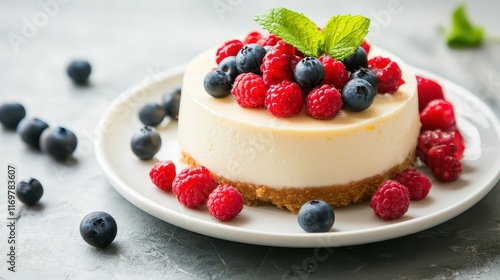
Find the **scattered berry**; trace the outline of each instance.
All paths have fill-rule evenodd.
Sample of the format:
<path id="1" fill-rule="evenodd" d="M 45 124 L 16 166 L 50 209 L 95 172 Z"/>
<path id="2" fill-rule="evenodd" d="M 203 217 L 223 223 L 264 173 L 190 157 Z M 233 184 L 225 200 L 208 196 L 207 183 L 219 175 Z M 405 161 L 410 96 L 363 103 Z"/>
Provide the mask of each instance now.
<path id="1" fill-rule="evenodd" d="M 464 141 L 459 131 L 457 130 L 453 130 L 443 131 L 438 129 L 436 130 L 426 130 L 421 133 L 418 138 L 417 150 L 417 154 L 421 160 L 425 163 L 427 163 L 427 159 L 429 152 L 429 150 L 433 147 L 441 145 L 455 145 L 457 148 L 454 157 L 460 160 L 462 156 L 465 149 Z"/>
<path id="2" fill-rule="evenodd" d="M 0 106 L 0 122 L 5 128 L 14 130 L 22 119 L 26 116 L 26 111 L 22 104 L 16 103 L 7 103 Z"/>
<path id="3" fill-rule="evenodd" d="M 16 190 L 16 195 L 19 200 L 25 204 L 29 206 L 33 206 L 39 201 L 43 194 L 44 190 L 42 184 L 36 179 L 32 178 L 27 181 L 22 181 L 18 183 Z"/>
<path id="4" fill-rule="evenodd" d="M 72 79 L 74 83 L 78 85 L 82 85 L 86 84 L 91 73 L 91 66 L 89 62 L 84 60 L 74 60 L 69 64 L 67 68 L 67 72 L 68 76 Z"/>
<path id="5" fill-rule="evenodd" d="M 307 113 L 314 118 L 324 120 L 331 119 L 335 117 L 339 112 L 343 105 L 342 98 L 340 92 L 336 88 L 331 86 L 327 84 L 325 84 L 320 87 L 317 87 L 311 91 L 308 95 L 306 99 L 306 105 Z"/>
<path id="6" fill-rule="evenodd" d="M 294 77 L 297 83 L 303 88 L 313 88 L 320 84 L 323 80 L 325 76 L 325 70 L 323 65 L 317 58 L 311 57 L 305 57 L 297 64 L 294 70 Z"/>
<path id="7" fill-rule="evenodd" d="M 372 86 L 367 80 L 357 78 L 349 81 L 344 87 L 342 91 L 342 99 L 345 106 L 350 110 L 354 112 L 358 112 L 363 111 L 369 108 L 373 102 L 376 95 L 374 88 Z"/>
<path id="8" fill-rule="evenodd" d="M 221 47 L 220 46 L 216 52 L 216 64 L 218 64 L 225 58 L 229 56 L 236 56 L 240 50 L 243 46 L 243 43 L 239 40 L 236 39 L 232 40 L 226 41 Z"/>
<path id="9" fill-rule="evenodd" d="M 223 71 L 227 75 L 230 77 L 230 83 L 233 84 L 236 77 L 240 74 L 236 66 L 236 56 L 228 56 L 221 61 L 217 68 L 217 70 Z"/>
<path id="10" fill-rule="evenodd" d="M 447 130 L 452 128 L 456 125 L 454 109 L 452 104 L 447 101 L 439 99 L 437 99 L 429 102 L 420 114 L 420 118 L 422 125 L 422 130 L 433 130 L 438 129 Z"/>
<path id="11" fill-rule="evenodd" d="M 408 189 L 400 183 L 394 180 L 388 180 L 383 182 L 379 188 L 372 197 L 370 202 L 370 206 L 373 210 L 375 215 L 381 219 L 384 220 L 396 219 L 404 215 L 407 211 L 409 207 L 410 202 L 410 198 Z"/>
<path id="12" fill-rule="evenodd" d="M 40 141 L 39 145 L 42 152 L 48 154 L 57 160 L 64 160 L 70 157 L 75 150 L 77 146 L 77 138 L 75 134 L 71 131 L 63 127 L 57 127 L 55 128 L 48 128 L 44 129 L 40 136 Z"/>
<path id="13" fill-rule="evenodd" d="M 300 226 L 304 231 L 309 232 L 327 232 L 331 229 L 333 225 L 335 220 L 335 216 L 333 208 L 329 204 L 324 201 L 318 200 L 312 200 L 302 205 L 297 215 L 297 219 Z"/>
<path id="14" fill-rule="evenodd" d="M 456 145 L 452 144 L 450 145 L 441 145 L 431 148 L 428 155 L 427 162 L 430 169 L 435 177 L 439 180 L 443 182 L 449 182 L 457 180 L 460 175 L 462 171 L 462 164 L 455 156 L 457 150 Z"/>
<path id="15" fill-rule="evenodd" d="M 156 103 L 152 102 L 144 104 L 141 109 L 139 111 L 139 118 L 142 123 L 147 126 L 151 126 L 155 127 L 159 125 L 163 120 L 164 119 L 166 114 L 164 108 L 160 105 Z"/>
<path id="16" fill-rule="evenodd" d="M 432 184 L 428 178 L 423 174 L 413 168 L 409 168 L 397 174 L 394 179 L 403 185 L 407 188 L 409 192 L 410 200 L 421 200 L 427 196 L 431 188 Z"/>
<path id="17" fill-rule="evenodd" d="M 378 56 L 373 58 L 368 61 L 369 68 L 374 72 L 379 82 L 378 93 L 388 93 L 395 92 L 403 82 L 401 78 L 402 78 L 402 73 L 397 63 L 392 61 L 388 58 Z"/>
<path id="18" fill-rule="evenodd" d="M 264 57 L 266 53 L 264 47 L 258 44 L 248 44 L 243 47 L 238 53 L 236 57 L 236 64 L 237 68 L 240 73 L 246 73 L 250 72 L 261 75 L 260 67 L 262 63 Z"/>
<path id="19" fill-rule="evenodd" d="M 104 248 L 113 242 L 116 236 L 117 232 L 117 226 L 116 222 L 113 217 L 109 214 L 105 212 L 100 211 L 96 211 L 88 214 L 82 220 L 80 224 L 80 233 L 84 241 L 90 245 L 96 247 L 100 248 Z"/>
<path id="20" fill-rule="evenodd" d="M 323 65 L 325 70 L 325 76 L 323 80 L 322 84 L 328 84 L 337 88 L 340 92 L 349 79 L 349 74 L 342 62 L 336 60 L 329 56 L 325 55 L 318 58 Z"/>
<path id="21" fill-rule="evenodd" d="M 214 217 L 223 222 L 229 221 L 238 215 L 242 211 L 244 202 L 243 198 L 240 192 L 235 188 L 230 185 L 226 184 L 227 185 L 219 185 L 216 189 L 212 191 L 208 198 L 207 205 L 209 211 Z"/>
<path id="22" fill-rule="evenodd" d="M 172 190 L 179 202 L 189 208 L 196 208 L 205 204 L 210 193 L 218 186 L 207 168 L 201 166 L 196 168 L 182 170 L 175 178 L 172 183 Z"/>
<path id="23" fill-rule="evenodd" d="M 235 98 L 235 100 L 238 104 L 240 106 L 244 108 L 249 108 L 264 107 L 265 100 L 266 94 L 268 88 L 264 82 L 262 76 L 252 73 L 243 73 L 237 77 L 233 86 L 231 93 Z"/>
<path id="24" fill-rule="evenodd" d="M 252 31 L 246 36 L 243 42 L 243 44 L 247 44 L 258 43 L 259 40 L 263 37 L 261 33 L 256 31 Z"/>
<path id="25" fill-rule="evenodd" d="M 176 175 L 176 168 L 174 162 L 170 161 L 164 161 L 158 162 L 150 169 L 149 176 L 153 184 L 154 184 L 160 189 L 164 191 L 172 191 L 172 183 Z"/>
<path id="26" fill-rule="evenodd" d="M 365 40 L 364 39 L 361 45 L 361 47 L 365 50 L 366 54 L 369 54 L 371 47 L 369 43 Z"/>
<path id="27" fill-rule="evenodd" d="M 445 99 L 442 87 L 438 83 L 433 80 L 416 75 L 417 81 L 418 96 L 419 104 L 419 111 L 421 112 L 427 105 L 431 101 L 437 99 Z"/>
<path id="28" fill-rule="evenodd" d="M 148 160 L 154 157 L 161 147 L 162 142 L 159 134 L 154 127 L 144 126 L 140 130 L 133 134 L 131 141 L 131 147 L 134 154 L 142 160 Z"/>
<path id="29" fill-rule="evenodd" d="M 37 118 L 24 118 L 17 127 L 17 131 L 21 138 L 23 142 L 24 142 L 31 147 L 36 149 L 40 149 L 40 137 L 42 133 L 45 129 L 49 127 L 49 125 L 43 121 Z"/>
<path id="30" fill-rule="evenodd" d="M 226 96 L 230 94 L 232 87 L 231 81 L 231 77 L 224 72 L 220 70 L 212 70 L 205 76 L 204 81 L 204 87 L 207 93 L 216 98 L 221 98 Z"/>
<path id="31" fill-rule="evenodd" d="M 170 117 L 173 120 L 178 120 L 179 114 L 179 110 L 181 95 L 181 88 L 176 88 L 176 89 L 168 91 L 162 95 L 162 105 L 165 111 L 166 115 Z"/>
<path id="32" fill-rule="evenodd" d="M 303 103 L 303 97 L 304 93 L 298 84 L 288 81 L 284 81 L 280 83 L 275 85 L 271 85 L 268 89 L 265 101 L 265 105 L 268 111 L 273 115 L 277 117 L 291 117 L 298 114 L 302 111 Z"/>
<path id="33" fill-rule="evenodd" d="M 374 89 L 376 94 L 378 91 L 378 84 L 379 84 L 378 80 L 376 76 L 370 69 L 366 68 L 360 68 L 351 74 L 349 78 L 350 80 L 358 78 L 363 79 L 367 81 L 371 84 Z"/>
<path id="34" fill-rule="evenodd" d="M 347 70 L 351 72 L 353 72 L 362 67 L 367 68 L 368 67 L 368 63 L 367 54 L 364 48 L 360 47 L 358 47 L 355 52 L 343 60 L 342 62 Z"/>

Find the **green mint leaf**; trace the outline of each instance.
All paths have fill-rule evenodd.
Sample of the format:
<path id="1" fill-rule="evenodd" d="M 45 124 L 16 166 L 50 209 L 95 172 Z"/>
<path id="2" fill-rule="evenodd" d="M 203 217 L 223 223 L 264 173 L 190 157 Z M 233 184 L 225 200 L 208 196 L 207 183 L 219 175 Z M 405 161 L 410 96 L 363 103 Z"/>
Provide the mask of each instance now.
<path id="1" fill-rule="evenodd" d="M 334 16 L 328 21 L 323 30 L 325 41 L 325 52 L 329 55 L 337 60 L 342 60 L 354 53 L 356 49 L 360 46 L 368 32 L 370 21 L 371 20 L 362 16 L 340 15 L 341 16 Z"/>
<path id="2" fill-rule="evenodd" d="M 480 45 L 483 41 L 484 35 L 484 31 L 482 27 L 472 25 L 468 19 L 465 10 L 464 4 L 460 5 L 454 10 L 452 18 L 452 27 L 451 31 L 447 36 L 447 42 L 450 47 L 455 48 L 459 48 L 476 47 Z"/>
<path id="3" fill-rule="evenodd" d="M 323 36 L 317 25 L 302 14 L 283 8 L 273 8 L 256 15 L 254 20 L 262 26 L 262 28 L 275 35 L 296 48 L 306 55 L 317 57 L 321 55 L 323 51 Z"/>

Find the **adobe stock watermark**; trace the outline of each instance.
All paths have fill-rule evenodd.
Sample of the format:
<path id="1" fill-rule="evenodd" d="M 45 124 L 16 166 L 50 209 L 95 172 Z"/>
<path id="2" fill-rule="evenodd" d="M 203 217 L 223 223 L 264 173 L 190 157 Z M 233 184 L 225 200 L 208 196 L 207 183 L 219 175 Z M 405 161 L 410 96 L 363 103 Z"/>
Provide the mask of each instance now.
<path id="1" fill-rule="evenodd" d="M 243 3 L 243 0 L 215 0 L 211 3 L 217 15 L 222 22 L 225 18 L 225 14 L 229 13 L 227 12 L 232 12 L 239 6 Z"/>
<path id="2" fill-rule="evenodd" d="M 371 18 L 370 26 L 370 30 L 368 34 L 367 33 L 367 38 L 372 39 L 380 34 L 381 30 L 386 27 L 390 24 L 394 16 L 398 15 L 404 11 L 404 3 L 414 1 L 412 0 L 388 0 L 386 6 L 386 8 L 381 10 L 375 11 L 371 11 L 367 16 Z"/>
<path id="3" fill-rule="evenodd" d="M 21 19 L 22 25 L 19 32 L 10 32 L 6 35 L 15 53 L 19 53 L 21 47 L 26 45 L 34 38 L 39 34 L 40 30 L 46 26 L 49 23 L 50 19 L 55 17 L 60 11 L 62 6 L 66 5 L 72 0 L 43 0 L 38 2 L 39 9 L 30 17 L 24 17 Z"/>

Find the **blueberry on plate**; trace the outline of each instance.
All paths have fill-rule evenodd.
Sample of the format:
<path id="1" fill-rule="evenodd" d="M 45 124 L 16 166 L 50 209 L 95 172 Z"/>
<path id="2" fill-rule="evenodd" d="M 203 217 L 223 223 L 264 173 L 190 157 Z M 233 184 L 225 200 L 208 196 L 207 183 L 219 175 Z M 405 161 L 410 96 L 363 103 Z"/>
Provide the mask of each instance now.
<path id="1" fill-rule="evenodd" d="M 366 52 L 363 47 L 358 47 L 355 52 L 343 60 L 342 62 L 347 70 L 351 72 L 353 72 L 362 67 L 367 69 L 368 65 L 368 61 Z"/>
<path id="2" fill-rule="evenodd" d="M 59 126 L 54 128 L 47 128 L 41 133 L 40 140 L 40 148 L 42 152 L 47 154 L 53 157 L 54 159 L 62 161 L 70 157 L 75 150 L 77 146 L 77 137 L 71 130 Z"/>
<path id="3" fill-rule="evenodd" d="M 0 106 L 0 123 L 2 123 L 5 128 L 14 130 L 22 119 L 26 116 L 26 111 L 22 104 L 16 103 L 7 103 Z"/>
<path id="4" fill-rule="evenodd" d="M 131 141 L 131 147 L 134 154 L 142 160 L 148 160 L 154 157 L 161 147 L 162 142 L 159 134 L 154 127 L 144 126 L 140 130 L 133 134 Z"/>
<path id="5" fill-rule="evenodd" d="M 379 83 L 378 79 L 373 71 L 372 71 L 368 68 L 360 68 L 351 74 L 349 79 L 351 80 L 357 78 L 363 79 L 367 81 L 371 84 L 375 91 L 376 92 L 377 92 Z"/>
<path id="6" fill-rule="evenodd" d="M 181 88 L 176 88 L 176 89 L 168 91 L 162 96 L 162 105 L 165 111 L 166 115 L 170 117 L 173 120 L 178 120 L 179 116 L 179 111 L 181 95 Z"/>
<path id="7" fill-rule="evenodd" d="M 20 136 L 23 142 L 24 142 L 31 147 L 36 149 L 40 149 L 40 137 L 42 133 L 45 129 L 49 127 L 49 125 L 43 121 L 37 118 L 24 118 L 17 127 L 17 132 Z"/>
<path id="8" fill-rule="evenodd" d="M 73 60 L 67 67 L 67 72 L 68 76 L 72 79 L 75 84 L 82 85 L 86 84 L 91 73 L 91 66 L 89 62 L 84 60 Z"/>
<path id="9" fill-rule="evenodd" d="M 23 181 L 19 182 L 16 188 L 16 195 L 19 200 L 25 204 L 29 206 L 33 206 L 39 201 L 43 194 L 44 190 L 42 184 L 36 179 L 32 178 L 27 181 Z"/>
<path id="10" fill-rule="evenodd" d="M 139 118 L 142 123 L 147 126 L 151 126 L 155 127 L 159 125 L 163 120 L 164 119 L 166 114 L 164 108 L 160 105 L 156 103 L 152 102 L 148 103 L 147 103 L 140 109 L 139 114 Z"/>
<path id="11" fill-rule="evenodd" d="M 251 72 L 256 74 L 261 75 L 260 67 L 262 63 L 264 57 L 267 52 L 265 48 L 259 44 L 254 43 L 243 46 L 245 47 L 241 48 L 236 57 L 236 66 L 239 73 L 246 73 Z"/>
<path id="12" fill-rule="evenodd" d="M 334 223 L 335 219 L 333 208 L 329 204 L 324 201 L 318 200 L 312 200 L 302 205 L 297 215 L 298 222 L 300 226 L 304 231 L 309 232 L 328 232 L 332 227 Z"/>
<path id="13" fill-rule="evenodd" d="M 218 66 L 217 69 L 222 71 L 226 73 L 231 79 L 231 84 L 233 84 L 237 76 L 240 74 L 237 68 L 236 63 L 236 56 L 228 56 L 221 61 Z"/>
<path id="14" fill-rule="evenodd" d="M 357 112 L 363 111 L 370 107 L 373 102 L 376 95 L 376 92 L 370 83 L 366 80 L 358 78 L 354 78 L 356 79 L 349 80 L 344 87 L 341 94 L 343 103 L 348 109 L 352 111 Z"/>
<path id="15" fill-rule="evenodd" d="M 216 98 L 221 98 L 226 96 L 230 94 L 231 90 L 232 90 L 231 77 L 224 72 L 220 70 L 212 70 L 205 76 L 204 81 L 204 87 L 207 93 Z"/>
<path id="16" fill-rule="evenodd" d="M 294 77 L 297 83 L 303 88 L 312 88 L 320 84 L 323 80 L 325 76 L 325 70 L 323 64 L 317 59 L 313 57 L 304 57 L 296 66 L 294 72 Z"/>
<path id="17" fill-rule="evenodd" d="M 117 232 L 117 226 L 116 222 L 113 217 L 109 214 L 105 212 L 100 211 L 96 211 L 88 214 L 82 220 L 80 224 L 80 233 L 84 241 L 90 245 L 96 247 L 100 248 L 104 248 L 113 242 L 116 236 Z"/>

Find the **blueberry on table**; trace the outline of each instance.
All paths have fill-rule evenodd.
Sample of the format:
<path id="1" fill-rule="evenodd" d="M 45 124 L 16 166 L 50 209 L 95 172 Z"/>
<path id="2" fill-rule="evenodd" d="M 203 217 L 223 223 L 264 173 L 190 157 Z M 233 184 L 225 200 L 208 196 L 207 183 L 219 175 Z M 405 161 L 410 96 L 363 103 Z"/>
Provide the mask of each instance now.
<path id="1" fill-rule="evenodd" d="M 67 67 L 67 72 L 68 76 L 72 79 L 75 84 L 82 85 L 86 84 L 90 75 L 91 71 L 91 67 L 90 63 L 84 60 L 73 60 Z"/>
<path id="2" fill-rule="evenodd" d="M 170 117 L 173 120 L 178 120 L 179 116 L 179 111 L 181 95 L 181 88 L 176 88 L 176 89 L 169 91 L 163 94 L 162 99 L 162 105 L 165 111 L 166 115 Z"/>
<path id="3" fill-rule="evenodd" d="M 26 116 L 26 111 L 22 104 L 16 103 L 7 103 L 0 106 L 0 123 L 2 123 L 5 128 L 14 130 L 22 119 Z"/>
<path id="4" fill-rule="evenodd" d="M 213 70 L 206 75 L 204 79 L 204 87 L 207 93 L 216 98 L 221 98 L 226 96 L 230 94 L 231 90 L 232 90 L 231 77 L 224 72 L 220 70 Z"/>
<path id="5" fill-rule="evenodd" d="M 154 127 L 144 126 L 140 130 L 133 134 L 131 141 L 131 147 L 134 154 L 142 160 L 148 160 L 154 157 L 155 154 L 160 150 L 162 142 L 161 138 L 159 134 Z"/>
<path id="6" fill-rule="evenodd" d="M 24 142 L 31 147 L 36 149 L 40 149 L 40 138 L 42 133 L 45 129 L 49 127 L 49 125 L 43 121 L 37 118 L 24 118 L 17 127 L 17 132 L 20 136 L 23 142 Z"/>
<path id="7" fill-rule="evenodd" d="M 155 127 L 159 125 L 163 120 L 164 119 L 166 114 L 164 108 L 160 105 L 156 103 L 152 102 L 148 103 L 147 103 L 140 109 L 139 114 L 139 118 L 142 123 L 147 126 L 151 126 Z"/>
<path id="8" fill-rule="evenodd" d="M 333 209 L 329 204 L 324 201 L 318 200 L 313 200 L 304 204 L 300 209 L 297 215 L 298 222 L 300 226 L 304 231 L 309 232 L 328 232 L 332 227 L 334 223 L 335 219 L 335 215 Z"/>
<path id="9" fill-rule="evenodd" d="M 378 86 L 379 82 L 377 77 L 373 71 L 372 71 L 368 68 L 360 68 L 354 72 L 350 75 L 349 80 L 355 79 L 358 78 L 363 79 L 367 81 L 371 84 L 375 91 L 376 93 L 378 90 Z"/>
<path id="10" fill-rule="evenodd" d="M 23 181 L 19 182 L 16 188 L 16 195 L 19 200 L 25 204 L 29 206 L 33 206 L 39 201 L 43 194 L 44 190 L 42 184 L 36 179 L 32 178 L 27 181 Z"/>
<path id="11" fill-rule="evenodd" d="M 364 111 L 371 106 L 377 93 L 370 83 L 366 80 L 358 78 L 356 78 L 349 81 L 344 87 L 341 94 L 344 105 L 350 110 L 356 112 Z"/>
<path id="12" fill-rule="evenodd" d="M 303 88 L 312 88 L 320 84 L 323 80 L 325 76 L 325 70 L 323 64 L 317 59 L 313 57 L 305 57 L 297 64 L 294 73 L 294 77 L 297 83 Z"/>
<path id="13" fill-rule="evenodd" d="M 239 73 L 246 73 L 250 72 L 261 75 L 260 67 L 262 63 L 264 57 L 267 52 L 265 48 L 259 44 L 253 43 L 244 46 L 238 53 L 236 57 L 236 66 Z"/>
<path id="14" fill-rule="evenodd" d="M 80 224 L 80 233 L 84 241 L 90 245 L 96 247 L 100 248 L 104 248 L 110 244 L 115 239 L 117 232 L 117 226 L 116 222 L 113 217 L 109 214 L 105 212 L 100 211 L 96 211 L 88 214 L 82 220 Z"/>
<path id="15" fill-rule="evenodd" d="M 347 70 L 351 72 L 353 72 L 362 67 L 367 69 L 368 65 L 368 60 L 366 52 L 363 47 L 358 47 L 358 49 L 352 54 L 343 60 L 342 62 Z"/>
<path id="16" fill-rule="evenodd" d="M 53 128 L 46 128 L 42 133 L 40 137 L 40 148 L 42 152 L 47 154 L 53 157 L 54 159 L 62 161 L 70 157 L 70 156 L 75 150 L 77 146 L 77 138 L 75 134 L 71 131 L 63 127 L 57 127 Z"/>

